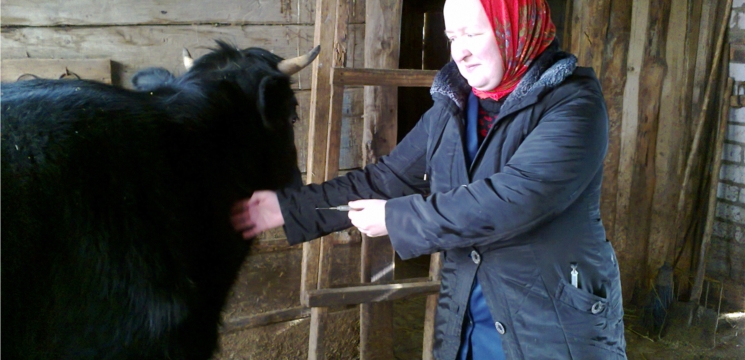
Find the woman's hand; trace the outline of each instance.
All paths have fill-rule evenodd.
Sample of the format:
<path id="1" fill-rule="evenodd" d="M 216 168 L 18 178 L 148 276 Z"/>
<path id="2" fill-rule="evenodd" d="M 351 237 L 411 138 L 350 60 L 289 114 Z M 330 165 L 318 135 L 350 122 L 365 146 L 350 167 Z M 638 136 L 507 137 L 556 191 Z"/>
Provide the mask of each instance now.
<path id="1" fill-rule="evenodd" d="M 348 216 L 354 226 L 358 228 L 360 232 L 370 237 L 375 237 L 384 236 L 388 234 L 385 222 L 385 208 L 386 200 L 358 200 L 347 203 L 351 209 L 348 214 Z"/>
<path id="2" fill-rule="evenodd" d="M 231 223 L 236 231 L 241 232 L 243 239 L 249 239 L 254 237 L 264 231 L 279 227 L 284 225 L 284 221 L 279 204 L 276 192 L 263 190 L 254 192 L 251 197 L 235 203 L 232 209 Z"/>

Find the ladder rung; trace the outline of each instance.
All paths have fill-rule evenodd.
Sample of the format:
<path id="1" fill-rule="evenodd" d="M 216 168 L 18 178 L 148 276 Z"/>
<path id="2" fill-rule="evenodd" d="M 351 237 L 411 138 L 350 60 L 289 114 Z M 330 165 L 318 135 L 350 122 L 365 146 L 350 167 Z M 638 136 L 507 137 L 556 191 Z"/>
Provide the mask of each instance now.
<path id="1" fill-rule="evenodd" d="M 355 85 L 378 86 L 422 87 L 430 87 L 437 72 L 436 70 L 417 70 L 395 69 L 368 69 L 346 68 L 331 68 L 331 85 L 338 85 L 351 86 Z"/>
<path id="2" fill-rule="evenodd" d="M 312 307 L 328 307 L 395 300 L 415 295 L 438 293 L 440 286 L 440 281 L 425 281 L 421 282 L 375 285 L 365 285 L 342 288 L 321 289 L 308 291 L 302 305 Z"/>

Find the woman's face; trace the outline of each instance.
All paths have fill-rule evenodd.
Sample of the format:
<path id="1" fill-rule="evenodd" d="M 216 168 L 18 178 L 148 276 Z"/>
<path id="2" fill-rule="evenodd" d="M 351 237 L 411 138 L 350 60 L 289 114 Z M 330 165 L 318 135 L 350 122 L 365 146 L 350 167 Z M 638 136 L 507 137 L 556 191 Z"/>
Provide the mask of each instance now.
<path id="1" fill-rule="evenodd" d="M 500 83 L 504 73 L 504 64 L 489 20 L 479 0 L 447 0 L 443 9 L 446 33 L 450 41 L 451 53 L 453 59 L 456 63 L 460 72 L 468 82 L 471 87 L 484 91 L 494 90 Z"/>

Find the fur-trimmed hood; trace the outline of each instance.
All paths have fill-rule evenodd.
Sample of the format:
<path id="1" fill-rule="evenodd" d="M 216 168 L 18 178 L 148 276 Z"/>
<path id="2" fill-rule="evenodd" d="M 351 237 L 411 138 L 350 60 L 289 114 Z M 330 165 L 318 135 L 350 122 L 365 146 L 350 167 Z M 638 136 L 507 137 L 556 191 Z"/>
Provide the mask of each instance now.
<path id="1" fill-rule="evenodd" d="M 555 40 L 536 60 L 531 66 L 513 92 L 508 95 L 502 107 L 506 109 L 518 103 L 531 92 L 546 88 L 553 88 L 560 84 L 573 73 L 577 65 L 577 59 L 574 55 L 558 50 L 558 44 Z M 459 108 L 463 109 L 467 101 L 471 89 L 466 80 L 460 73 L 455 62 L 451 61 L 439 71 L 430 90 L 431 95 L 440 94 L 446 96 L 456 103 Z"/>

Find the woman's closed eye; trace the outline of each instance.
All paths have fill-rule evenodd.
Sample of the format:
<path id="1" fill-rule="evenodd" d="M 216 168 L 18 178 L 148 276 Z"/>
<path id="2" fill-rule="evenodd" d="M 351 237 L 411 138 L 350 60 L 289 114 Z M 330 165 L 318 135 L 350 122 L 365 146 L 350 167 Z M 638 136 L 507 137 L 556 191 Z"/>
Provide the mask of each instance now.
<path id="1" fill-rule="evenodd" d="M 448 36 L 448 41 L 451 43 L 458 39 L 459 38 L 464 37 L 469 38 L 473 38 L 482 35 L 484 35 L 484 33 L 465 33 L 462 35 L 458 36 L 454 36 L 452 35 Z"/>

